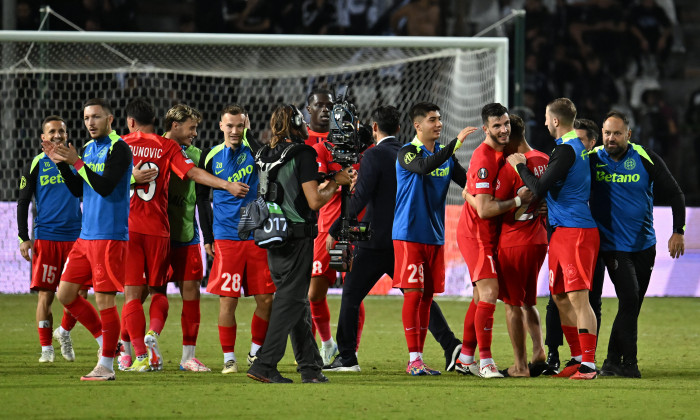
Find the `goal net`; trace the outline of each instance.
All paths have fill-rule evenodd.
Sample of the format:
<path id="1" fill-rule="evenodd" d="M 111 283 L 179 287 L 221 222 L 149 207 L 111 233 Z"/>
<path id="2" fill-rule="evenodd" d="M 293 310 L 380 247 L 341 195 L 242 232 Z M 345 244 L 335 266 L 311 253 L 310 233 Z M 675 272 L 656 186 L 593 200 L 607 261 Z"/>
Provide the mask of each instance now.
<path id="1" fill-rule="evenodd" d="M 223 140 L 218 125 L 220 110 L 228 103 L 240 103 L 250 112 L 252 130 L 267 136 L 271 111 L 280 103 L 296 103 L 302 110 L 311 88 L 349 84 L 351 96 L 363 121 L 377 105 L 394 105 L 403 113 L 401 139 L 408 142 L 415 133 L 406 113 L 418 101 L 432 101 L 441 107 L 443 118 L 443 142 L 452 139 L 465 125 L 481 126 L 480 109 L 487 102 L 507 103 L 507 40 L 503 38 L 438 38 L 230 35 L 194 34 L 2 31 L 0 37 L 2 50 L 0 114 L 0 190 L 3 215 L 14 223 L 2 235 L 2 265 L 11 268 L 0 272 L 0 291 L 25 292 L 28 288 L 29 264 L 18 255 L 15 217 L 18 182 L 22 166 L 40 151 L 40 124 L 47 115 L 59 114 L 67 121 L 70 139 L 79 147 L 89 138 L 82 123 L 81 104 L 90 97 L 105 97 L 113 105 L 115 116 L 113 127 L 119 133 L 127 133 L 123 110 L 130 98 L 144 95 L 152 100 L 160 117 L 176 103 L 186 103 L 204 114 L 195 144 L 203 149 Z M 453 186 L 448 197 L 448 255 L 459 254 L 454 243 L 454 227 L 462 201 L 459 188 Z M 470 137 L 457 155 L 466 168 L 472 151 L 485 137 L 479 132 Z"/>

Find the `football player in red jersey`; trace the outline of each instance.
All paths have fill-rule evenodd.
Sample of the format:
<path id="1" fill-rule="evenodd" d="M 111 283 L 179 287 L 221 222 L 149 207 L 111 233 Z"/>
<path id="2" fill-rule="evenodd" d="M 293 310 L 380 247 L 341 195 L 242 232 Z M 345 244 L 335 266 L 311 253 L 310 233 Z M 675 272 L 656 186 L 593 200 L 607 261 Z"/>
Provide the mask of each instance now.
<path id="1" fill-rule="evenodd" d="M 505 376 L 539 376 L 546 366 L 544 346 L 539 314 L 536 308 L 537 279 L 547 251 L 547 236 L 543 218 L 538 215 L 539 201 L 506 210 L 503 214 L 498 242 L 497 263 L 499 278 L 499 297 L 506 305 L 507 325 L 513 348 L 515 360 L 514 365 L 500 372 Z M 516 115 L 510 114 L 511 130 L 509 143 L 504 147 L 504 154 L 521 153 L 526 155 L 528 165 L 534 174 L 541 175 L 546 168 L 549 159 L 547 155 L 531 148 L 524 137 L 524 124 L 522 119 Z M 506 165 L 499 171 L 495 196 L 497 200 L 505 201 L 514 196 L 523 186 L 522 181 L 510 165 Z M 532 363 L 528 365 L 525 326 L 531 335 L 533 346 Z M 475 201 L 473 196 L 465 193 L 465 199 L 474 207 Z"/>
<path id="2" fill-rule="evenodd" d="M 492 339 L 493 316 L 499 292 L 496 255 L 498 222 L 497 216 L 509 209 L 516 208 L 529 201 L 530 195 L 524 190 L 514 197 L 504 201 L 495 200 L 498 174 L 505 162 L 502 149 L 509 143 L 510 129 L 510 121 L 508 110 L 499 103 L 490 103 L 482 108 L 483 131 L 487 134 L 484 142 L 473 152 L 467 174 L 467 184 L 463 193 L 474 196 L 476 204 L 475 208 L 465 202 L 458 224 L 457 237 L 458 246 L 468 266 L 474 287 L 472 301 L 465 317 L 463 345 L 455 370 L 463 374 L 477 374 L 485 378 L 498 378 L 503 376 L 498 370 L 492 356 L 490 348 Z M 474 354 L 477 343 L 480 351 L 480 367 L 476 369 Z"/>
<path id="3" fill-rule="evenodd" d="M 191 179 L 197 182 L 226 190 L 233 194 L 240 194 L 242 186 L 227 182 L 215 177 L 196 167 L 191 159 L 184 154 L 176 142 L 154 134 L 155 110 L 149 101 L 143 98 L 135 98 L 126 107 L 127 123 L 130 134 L 123 137 L 132 150 L 135 168 L 148 168 L 142 171 L 135 171 L 132 185 L 129 220 L 129 244 L 127 254 L 128 263 L 126 272 L 125 301 L 122 313 L 124 353 L 119 359 L 119 369 L 134 371 L 161 370 L 163 363 L 156 339 L 163 330 L 169 307 L 166 293 L 170 248 L 170 226 L 167 213 L 168 203 L 168 189 L 172 172 L 181 179 Z M 149 312 L 151 327 L 144 337 L 145 319 L 142 303 L 150 292 L 152 296 Z M 136 360 L 132 361 L 129 343 L 133 344 Z"/>

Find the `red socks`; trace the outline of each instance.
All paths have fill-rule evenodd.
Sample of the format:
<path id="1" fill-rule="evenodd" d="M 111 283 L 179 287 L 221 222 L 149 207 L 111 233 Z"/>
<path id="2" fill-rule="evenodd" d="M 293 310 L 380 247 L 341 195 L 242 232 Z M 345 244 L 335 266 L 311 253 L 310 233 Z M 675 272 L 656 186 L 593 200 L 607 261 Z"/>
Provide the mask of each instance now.
<path id="1" fill-rule="evenodd" d="M 477 344 L 477 337 L 475 327 L 475 316 L 477 308 L 477 304 L 472 299 L 465 317 L 463 333 L 463 342 L 461 354 L 472 357 L 474 356 Z"/>
<path id="2" fill-rule="evenodd" d="M 263 345 L 267 330 L 268 329 L 269 321 L 264 320 L 258 316 L 254 312 L 251 324 L 252 343 L 261 346 Z"/>
<path id="3" fill-rule="evenodd" d="M 566 340 L 570 348 L 571 357 L 581 356 L 582 354 L 579 338 L 578 330 L 576 326 L 570 326 L 562 325 L 562 330 L 566 338 Z"/>
<path id="4" fill-rule="evenodd" d="M 61 324 L 62 328 L 67 331 L 71 331 L 74 327 L 76 325 L 77 319 L 73 316 L 64 308 Z"/>
<path id="5" fill-rule="evenodd" d="M 51 346 L 52 344 L 52 328 L 50 327 L 37 327 L 41 346 Z"/>
<path id="6" fill-rule="evenodd" d="M 102 335 L 102 326 L 99 315 L 95 309 L 86 299 L 79 295 L 73 302 L 64 307 L 83 325 L 89 330 L 93 337 L 97 338 Z M 116 349 L 116 342 L 115 347 Z"/>
<path id="7" fill-rule="evenodd" d="M 223 353 L 227 353 L 234 352 L 236 337 L 237 324 L 230 327 L 218 326 L 219 332 L 219 336 L 222 349 Z"/>
<path id="8" fill-rule="evenodd" d="M 327 341 L 332 338 L 330 326 L 330 312 L 326 297 L 325 299 L 315 302 L 310 301 L 310 307 L 313 321 L 318 331 L 322 341 Z"/>
<path id="9" fill-rule="evenodd" d="M 579 333 L 578 338 L 582 352 L 582 362 L 586 362 L 595 363 L 595 354 L 596 348 L 597 336 L 589 333 Z"/>
<path id="10" fill-rule="evenodd" d="M 424 345 L 426 337 L 428 331 L 430 316 L 430 307 L 433 299 L 433 295 L 423 292 L 420 300 L 418 309 L 419 315 L 420 328 L 419 333 L 419 352 L 423 352 Z"/>
<path id="11" fill-rule="evenodd" d="M 404 294 L 404 300 L 402 310 L 402 318 L 405 336 L 409 352 L 420 352 L 420 317 L 419 310 L 422 293 L 420 292 L 409 292 Z"/>
<path id="12" fill-rule="evenodd" d="M 200 309 L 199 300 L 188 300 L 183 302 L 181 318 L 181 323 L 183 339 L 183 345 L 196 345 L 200 323 Z"/>
<path id="13" fill-rule="evenodd" d="M 147 353 L 147 350 L 144 341 L 146 322 L 143 307 L 141 301 L 137 299 L 133 299 L 126 303 L 123 308 L 124 325 L 126 326 L 130 336 L 135 356 L 140 356 Z"/>
<path id="14" fill-rule="evenodd" d="M 492 342 L 492 330 L 496 305 L 494 304 L 483 301 L 479 301 L 476 307 L 474 319 L 474 325 L 479 351 L 480 360 L 492 358 L 490 347 Z"/>
<path id="15" fill-rule="evenodd" d="M 102 334 L 103 338 L 102 355 L 104 357 L 111 358 L 115 358 L 115 351 L 120 333 L 120 322 L 119 315 L 116 306 L 100 311 L 102 323 Z"/>
<path id="16" fill-rule="evenodd" d="M 126 316 L 125 309 L 126 305 L 123 305 L 122 309 L 121 326 L 121 337 L 122 341 L 127 342 L 131 342 L 130 336 L 128 330 L 126 326 Z"/>
<path id="17" fill-rule="evenodd" d="M 358 322 L 357 335 L 356 346 L 355 351 L 357 352 L 359 348 L 362 333 L 365 320 L 365 311 L 364 302 L 361 302 L 358 313 Z"/>
<path id="18" fill-rule="evenodd" d="M 150 329 L 160 335 L 163 329 L 165 321 L 167 320 L 169 305 L 166 295 L 161 293 L 156 293 L 151 296 L 151 304 L 149 309 L 150 325 Z"/>

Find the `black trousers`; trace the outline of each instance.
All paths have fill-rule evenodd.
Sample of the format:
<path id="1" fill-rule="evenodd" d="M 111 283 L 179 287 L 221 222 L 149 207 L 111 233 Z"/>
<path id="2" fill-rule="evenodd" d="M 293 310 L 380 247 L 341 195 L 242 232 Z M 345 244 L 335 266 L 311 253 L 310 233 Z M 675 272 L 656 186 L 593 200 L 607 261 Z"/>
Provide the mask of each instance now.
<path id="1" fill-rule="evenodd" d="M 561 322 L 558 309 L 551 295 L 550 295 L 546 310 L 546 332 L 545 345 L 551 350 L 563 345 L 563 333 L 561 327 Z M 602 300 L 601 298 L 604 280 L 605 269 L 605 265 L 600 255 L 597 259 L 592 282 L 592 287 L 589 293 L 589 302 L 596 316 L 597 327 L 596 336 L 600 329 L 602 314 Z"/>
<path id="2" fill-rule="evenodd" d="M 353 360 L 355 356 L 355 350 L 357 346 L 357 334 L 360 304 L 385 272 L 393 276 L 394 268 L 394 249 L 370 249 L 356 246 L 354 256 L 353 269 L 346 276 L 344 281 L 336 339 L 339 349 L 340 356 L 345 360 Z M 437 303 L 433 300 L 430 311 L 430 317 L 429 330 L 445 351 L 451 351 L 459 342 L 450 328 Z"/>
<path id="3" fill-rule="evenodd" d="M 311 317 L 308 294 L 312 269 L 313 255 L 313 238 L 292 239 L 283 246 L 279 248 L 268 249 L 268 262 L 272 278 L 277 290 L 273 301 L 269 324 L 264 344 L 257 354 L 259 359 L 255 362 L 263 369 L 276 369 L 278 363 L 284 355 L 289 335 L 298 366 L 297 370 L 303 374 L 307 373 L 311 375 L 321 371 L 323 363 L 311 329 Z"/>
<path id="4" fill-rule="evenodd" d="M 639 252 L 625 252 L 619 251 L 601 252 L 618 298 L 618 311 L 613 323 L 608 348 L 607 359 L 615 363 L 637 363 L 637 353 L 638 319 L 645 294 L 648 288 L 656 254 L 655 245 Z"/>

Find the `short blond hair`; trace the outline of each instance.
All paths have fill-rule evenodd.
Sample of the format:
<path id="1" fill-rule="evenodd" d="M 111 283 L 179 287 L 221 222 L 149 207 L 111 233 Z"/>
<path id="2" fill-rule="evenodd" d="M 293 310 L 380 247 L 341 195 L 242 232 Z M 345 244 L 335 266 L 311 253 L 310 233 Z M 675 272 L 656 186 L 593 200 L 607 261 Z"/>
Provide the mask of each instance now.
<path id="1" fill-rule="evenodd" d="M 577 110 L 574 104 L 570 99 L 566 98 L 559 98 L 550 102 L 548 106 L 550 114 L 559 119 L 561 124 L 565 126 L 572 126 L 576 118 Z"/>
<path id="2" fill-rule="evenodd" d="M 202 119 L 202 114 L 195 109 L 185 104 L 177 104 L 168 110 L 166 114 L 164 123 L 166 131 L 171 131 L 173 122 L 183 123 L 189 119 L 192 119 L 196 121 L 196 123 L 200 123 Z"/>

